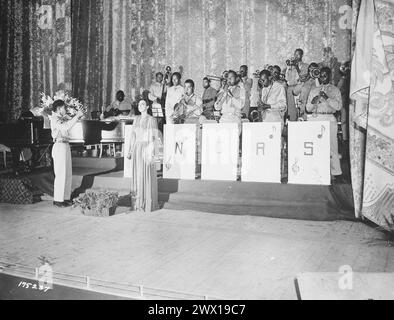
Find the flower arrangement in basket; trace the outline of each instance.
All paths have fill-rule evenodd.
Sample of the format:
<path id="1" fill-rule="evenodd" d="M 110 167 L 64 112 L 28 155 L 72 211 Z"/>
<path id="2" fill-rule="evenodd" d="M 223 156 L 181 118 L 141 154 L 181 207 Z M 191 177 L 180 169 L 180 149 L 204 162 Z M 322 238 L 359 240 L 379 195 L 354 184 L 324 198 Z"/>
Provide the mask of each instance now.
<path id="1" fill-rule="evenodd" d="M 73 200 L 73 208 L 79 208 L 84 215 L 97 216 L 108 216 L 113 215 L 118 204 L 119 198 L 119 193 L 117 192 L 106 190 L 92 190 L 90 189 Z"/>
<path id="2" fill-rule="evenodd" d="M 70 96 L 68 92 L 61 90 L 57 91 L 53 97 L 41 93 L 40 104 L 40 112 L 41 114 L 45 113 L 50 114 L 52 111 L 52 106 L 54 101 L 58 100 L 62 100 L 65 102 L 67 115 L 63 120 L 65 121 L 70 119 L 74 117 L 80 109 L 86 117 L 87 113 L 87 108 L 77 99 Z"/>

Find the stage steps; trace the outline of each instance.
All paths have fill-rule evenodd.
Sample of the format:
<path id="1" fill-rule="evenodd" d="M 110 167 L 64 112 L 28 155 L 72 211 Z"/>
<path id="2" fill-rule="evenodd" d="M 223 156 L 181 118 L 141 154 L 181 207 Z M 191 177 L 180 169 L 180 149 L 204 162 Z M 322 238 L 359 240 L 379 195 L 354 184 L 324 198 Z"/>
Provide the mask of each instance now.
<path id="1" fill-rule="evenodd" d="M 229 181 L 176 180 L 158 178 L 159 201 L 164 203 L 164 209 L 181 210 L 193 210 L 213 213 L 239 215 L 252 215 L 272 217 L 311 220 L 321 220 L 354 219 L 351 196 L 352 192 L 350 185 L 321 186 L 299 185 Z M 87 189 L 106 189 L 118 191 L 122 197 L 126 207 L 130 202 L 128 196 L 130 192 L 130 178 L 124 178 L 122 171 L 104 173 L 97 175 L 78 175 L 77 172 L 83 172 L 84 168 L 74 168 L 73 186 L 79 194 Z"/>

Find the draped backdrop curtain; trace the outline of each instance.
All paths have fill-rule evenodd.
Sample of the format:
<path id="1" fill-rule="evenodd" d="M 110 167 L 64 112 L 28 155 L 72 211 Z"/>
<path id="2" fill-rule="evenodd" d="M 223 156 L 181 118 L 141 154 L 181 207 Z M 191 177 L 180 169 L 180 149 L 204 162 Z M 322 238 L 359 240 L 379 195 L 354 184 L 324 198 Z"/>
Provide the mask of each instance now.
<path id="1" fill-rule="evenodd" d="M 89 107 L 90 111 L 99 110 L 103 100 L 103 89 L 105 86 L 103 79 L 104 72 L 103 67 L 103 22 L 102 1 L 90 0 L 84 0 L 80 1 L 71 1 L 72 31 L 72 87 L 73 95 L 78 98 Z"/>
<path id="2" fill-rule="evenodd" d="M 388 230 L 394 230 L 394 73 L 394 0 L 355 0 L 354 5 L 358 13 L 354 22 L 354 53 L 352 64 L 351 97 L 353 98 L 350 110 L 350 138 L 352 181 L 355 204 L 356 216 L 365 217 Z"/>
<path id="3" fill-rule="evenodd" d="M 37 102 L 36 91 L 37 93 L 40 85 L 35 76 L 41 74 L 37 62 L 38 57 L 37 48 L 39 45 L 39 36 L 37 30 L 37 21 L 35 18 L 35 1 L 9 0 L 0 0 L 0 17 L 1 21 L 0 38 L 0 110 L 7 121 L 17 119 L 24 108 L 28 109 L 31 104 Z"/>
<path id="4" fill-rule="evenodd" d="M 74 61 L 73 65 L 74 85 L 73 91 L 78 97 L 87 101 L 91 110 L 96 110 L 112 101 L 117 90 L 123 90 L 129 97 L 134 98 L 150 85 L 156 71 L 164 71 L 166 65 L 170 65 L 174 71 L 181 71 L 184 79 L 191 78 L 195 80 L 197 93 L 202 93 L 201 79 L 206 75 L 219 75 L 228 68 L 238 69 L 241 64 L 248 64 L 252 73 L 268 63 L 284 66 L 284 61 L 291 56 L 296 48 L 301 47 L 305 52 L 305 60 L 309 62 L 322 60 L 322 49 L 327 46 L 331 47 L 339 61 L 350 61 L 350 51 L 352 11 L 351 0 L 286 0 L 282 1 L 266 0 L 128 0 L 72 0 L 73 26 L 73 45 Z"/>
<path id="5" fill-rule="evenodd" d="M 0 112 L 6 115 L 8 121 L 18 119 L 20 113 L 38 105 L 41 92 L 52 95 L 56 91 L 60 89 L 71 90 L 71 39 L 70 0 L 32 0 L 28 1 L 22 0 L 0 0 L 0 16 L 1 20 L 0 37 Z"/>

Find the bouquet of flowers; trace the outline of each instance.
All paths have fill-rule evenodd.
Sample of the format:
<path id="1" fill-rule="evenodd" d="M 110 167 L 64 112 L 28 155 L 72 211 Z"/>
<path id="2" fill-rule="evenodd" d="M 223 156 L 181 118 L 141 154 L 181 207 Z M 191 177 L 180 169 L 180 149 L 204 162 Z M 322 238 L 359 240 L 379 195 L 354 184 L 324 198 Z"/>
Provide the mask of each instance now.
<path id="1" fill-rule="evenodd" d="M 77 113 L 80 109 L 86 116 L 87 112 L 87 108 L 77 99 L 70 96 L 67 92 L 61 90 L 55 93 L 54 97 L 47 96 L 43 93 L 41 93 L 40 105 L 41 113 L 45 112 L 49 114 L 52 109 L 53 102 L 57 100 L 63 100 L 66 106 L 67 116 L 72 119 Z"/>

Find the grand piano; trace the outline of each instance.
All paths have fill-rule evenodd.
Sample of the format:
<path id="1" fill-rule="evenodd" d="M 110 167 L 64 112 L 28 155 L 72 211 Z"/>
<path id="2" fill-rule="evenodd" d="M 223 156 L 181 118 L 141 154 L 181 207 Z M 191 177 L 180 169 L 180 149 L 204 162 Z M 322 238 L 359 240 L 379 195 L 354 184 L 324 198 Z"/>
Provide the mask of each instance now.
<path id="1" fill-rule="evenodd" d="M 33 167 L 40 166 L 41 167 L 48 157 L 44 157 L 47 153 L 52 143 L 51 130 L 44 128 L 44 121 L 43 117 L 36 117 L 32 114 L 26 114 L 19 119 L 19 120 L 8 123 L 0 123 L 0 143 L 10 148 L 12 156 L 13 168 L 16 172 L 20 163 L 21 152 L 25 149 L 29 149 L 32 154 L 31 161 Z"/>
<path id="2" fill-rule="evenodd" d="M 8 146 L 11 150 L 14 170 L 16 170 L 20 162 L 20 155 L 22 150 L 26 148 L 30 149 L 33 153 L 32 160 L 32 167 L 40 166 L 39 162 L 43 159 L 43 152 L 50 156 L 50 148 L 53 143 L 51 135 L 51 130 L 44 128 L 44 121 L 43 117 L 37 117 L 33 115 L 26 115 L 17 121 L 10 123 L 0 123 L 0 143 Z M 103 145 L 107 144 L 124 143 L 125 135 L 125 126 L 133 123 L 133 119 L 128 117 L 120 117 L 103 120 L 80 120 L 70 131 L 70 143 L 82 145 L 100 145 L 100 156 L 102 152 Z"/>

